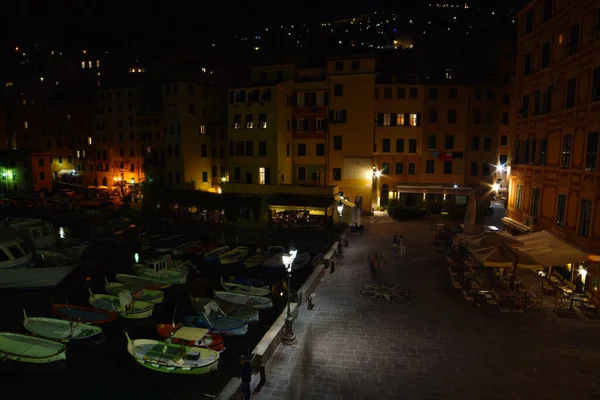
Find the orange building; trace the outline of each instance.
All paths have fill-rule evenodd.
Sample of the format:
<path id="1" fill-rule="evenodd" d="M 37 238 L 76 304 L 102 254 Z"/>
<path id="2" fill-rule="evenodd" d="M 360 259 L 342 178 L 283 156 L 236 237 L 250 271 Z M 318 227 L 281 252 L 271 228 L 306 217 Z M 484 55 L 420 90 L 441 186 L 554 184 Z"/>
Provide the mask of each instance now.
<path id="1" fill-rule="evenodd" d="M 0 151 L 0 193 L 18 192 L 23 193 L 28 193 L 52 189 L 51 154 L 22 149 L 4 149 Z"/>
<path id="2" fill-rule="evenodd" d="M 542 0 L 530 2 L 519 14 L 519 25 L 516 92 L 518 100 L 513 166 L 511 170 L 507 225 L 515 231 L 545 230 L 589 252 L 600 249 L 600 212 L 596 209 L 600 203 L 600 175 L 598 169 L 600 113 L 600 4 L 593 0 L 566 2 Z M 597 278 L 587 282 L 595 282 L 593 290 L 597 290 Z M 599 276 L 600 271 L 595 271 L 592 275 Z"/>

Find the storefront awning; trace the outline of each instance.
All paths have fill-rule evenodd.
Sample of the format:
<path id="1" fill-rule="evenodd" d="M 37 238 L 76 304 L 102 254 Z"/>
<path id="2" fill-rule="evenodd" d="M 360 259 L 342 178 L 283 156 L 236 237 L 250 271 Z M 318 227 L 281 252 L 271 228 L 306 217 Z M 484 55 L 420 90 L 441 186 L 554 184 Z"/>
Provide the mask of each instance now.
<path id="1" fill-rule="evenodd" d="M 519 231 L 523 233 L 527 233 L 532 231 L 532 228 L 514 219 L 507 217 L 502 217 L 502 222 L 506 225 Z"/>
<path id="2" fill-rule="evenodd" d="M 570 263 L 589 260 L 589 254 L 580 250 L 566 242 L 560 239 L 548 231 L 542 231 L 519 236 L 518 240 L 525 244 L 518 249 L 545 266 L 549 266 L 564 265 Z"/>

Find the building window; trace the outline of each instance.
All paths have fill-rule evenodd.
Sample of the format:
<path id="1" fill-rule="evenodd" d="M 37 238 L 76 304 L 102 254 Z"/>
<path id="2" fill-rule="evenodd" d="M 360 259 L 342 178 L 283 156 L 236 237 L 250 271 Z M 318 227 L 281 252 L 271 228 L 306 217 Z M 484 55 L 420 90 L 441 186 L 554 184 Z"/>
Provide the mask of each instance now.
<path id="1" fill-rule="evenodd" d="M 389 175 L 390 173 L 390 163 L 386 162 L 383 162 L 382 164 L 382 168 L 381 173 L 384 175 Z"/>
<path id="2" fill-rule="evenodd" d="M 444 161 L 444 174 L 452 174 L 452 170 L 453 162 L 451 161 Z"/>
<path id="3" fill-rule="evenodd" d="M 195 112 L 195 105 L 193 104 L 189 104 L 188 106 L 188 110 L 189 114 L 194 114 Z"/>
<path id="4" fill-rule="evenodd" d="M 448 123 L 456 123 L 457 121 L 457 115 L 456 110 L 448 110 Z"/>
<path id="5" fill-rule="evenodd" d="M 266 129 L 267 127 L 267 114 L 265 113 L 260 113 L 259 116 L 259 129 Z"/>
<path id="6" fill-rule="evenodd" d="M 531 33 L 533 29 L 534 19 L 533 9 L 526 14 L 525 23 L 525 34 Z"/>
<path id="7" fill-rule="evenodd" d="M 434 169 L 435 171 L 434 164 L 434 160 L 426 160 L 426 174 L 434 174 Z"/>
<path id="8" fill-rule="evenodd" d="M 383 139 L 382 140 L 382 152 L 385 153 L 389 153 L 391 150 L 390 138 L 385 138 Z"/>
<path id="9" fill-rule="evenodd" d="M 397 99 L 405 99 L 406 97 L 406 89 L 404 88 L 398 88 L 397 91 Z"/>
<path id="10" fill-rule="evenodd" d="M 522 208 L 523 189 L 523 185 L 517 185 L 517 188 L 515 198 L 515 209 L 520 211 Z"/>
<path id="11" fill-rule="evenodd" d="M 342 178 L 342 172 L 341 168 L 334 168 L 332 169 L 333 175 L 333 180 L 336 181 L 340 181 Z"/>
<path id="12" fill-rule="evenodd" d="M 199 134 L 204 135 L 206 134 L 206 125 L 200 125 L 199 130 Z"/>
<path id="13" fill-rule="evenodd" d="M 574 54 L 578 51 L 579 39 L 579 24 L 578 24 L 571 26 L 570 33 L 570 41 L 568 45 L 569 51 L 569 55 L 573 55 Z"/>
<path id="14" fill-rule="evenodd" d="M 572 78 L 567 81 L 566 95 L 565 108 L 571 108 L 575 106 L 576 92 L 577 82 L 576 78 Z"/>
<path id="15" fill-rule="evenodd" d="M 571 149 L 572 145 L 572 135 L 564 135 L 562 145 L 561 168 L 569 168 L 570 166 Z"/>
<path id="16" fill-rule="evenodd" d="M 566 207 L 566 195 L 564 194 L 559 194 L 558 196 L 556 218 L 556 224 L 559 226 L 564 226 L 565 213 Z"/>
<path id="17" fill-rule="evenodd" d="M 400 163 L 395 163 L 395 174 L 398 175 L 402 175 L 403 173 L 403 163 L 399 162 Z"/>
<path id="18" fill-rule="evenodd" d="M 245 125 L 246 129 L 253 129 L 253 114 L 246 114 L 245 121 Z"/>
<path id="19" fill-rule="evenodd" d="M 417 99 L 418 97 L 418 93 L 417 88 L 409 88 L 409 98 L 412 99 Z"/>
<path id="20" fill-rule="evenodd" d="M 453 149 L 454 147 L 454 135 L 445 135 L 445 149 Z"/>
<path id="21" fill-rule="evenodd" d="M 508 125 L 509 123 L 509 113 L 507 112 L 503 112 L 502 115 L 502 124 L 504 125 Z"/>
<path id="22" fill-rule="evenodd" d="M 428 149 L 436 149 L 437 145 L 436 142 L 437 136 L 435 135 L 428 135 L 428 139 L 427 143 L 428 145 Z"/>
<path id="23" fill-rule="evenodd" d="M 531 52 L 526 54 L 525 54 L 523 66 L 523 76 L 526 77 L 530 75 L 531 73 L 531 56 L 532 58 Z"/>
<path id="24" fill-rule="evenodd" d="M 208 183 L 208 172 L 206 171 L 202 171 L 202 182 L 206 183 L 207 181 Z"/>
<path id="25" fill-rule="evenodd" d="M 473 123 L 476 124 L 481 124 L 482 116 L 482 115 L 481 111 L 475 110 L 477 111 L 473 111 Z"/>
<path id="26" fill-rule="evenodd" d="M 266 173 L 265 167 L 259 167 L 259 184 L 264 185 L 265 185 L 265 171 Z"/>
<path id="27" fill-rule="evenodd" d="M 360 68 L 360 61 L 358 60 L 353 60 L 351 64 L 352 71 L 353 70 L 359 70 Z"/>
<path id="28" fill-rule="evenodd" d="M 429 112 L 429 122 L 432 123 L 437 123 L 438 118 L 438 114 L 436 109 L 430 109 Z"/>
<path id="29" fill-rule="evenodd" d="M 87 140 L 88 145 L 92 145 L 92 137 L 88 137 Z"/>
<path id="30" fill-rule="evenodd" d="M 236 181 L 240 181 L 241 179 L 241 171 L 240 167 L 234 167 L 234 180 Z"/>
<path id="31" fill-rule="evenodd" d="M 533 96 L 534 100 L 533 111 L 533 115 L 538 115 L 540 112 L 540 92 L 539 90 L 535 90 Z"/>
<path id="32" fill-rule="evenodd" d="M 542 45 L 541 65 L 541 69 L 547 68 L 549 66 L 550 62 L 550 42 L 547 42 Z"/>
<path id="33" fill-rule="evenodd" d="M 457 99 L 457 88 L 449 88 L 448 91 L 448 99 L 455 100 Z"/>
<path id="34" fill-rule="evenodd" d="M 529 95 L 527 94 L 522 97 L 522 102 L 521 109 L 519 113 L 521 114 L 522 118 L 526 118 L 528 117 L 529 105 Z"/>
<path id="35" fill-rule="evenodd" d="M 40 181 L 44 181 L 45 179 L 45 172 L 39 172 L 39 179 Z"/>
<path id="36" fill-rule="evenodd" d="M 386 126 L 390 126 L 391 124 L 391 114 L 387 113 L 383 114 L 383 125 Z"/>
<path id="37" fill-rule="evenodd" d="M 500 144 L 501 146 L 505 146 L 508 145 L 508 135 L 500 135 Z"/>
<path id="38" fill-rule="evenodd" d="M 266 157 L 267 155 L 267 142 L 265 141 L 260 141 L 259 144 L 259 156 L 262 157 Z"/>
<path id="39" fill-rule="evenodd" d="M 471 176 L 477 176 L 478 174 L 478 163 L 476 162 L 471 162 Z"/>
<path id="40" fill-rule="evenodd" d="M 491 151 L 491 137 L 485 137 L 484 140 L 484 151 Z"/>
<path id="41" fill-rule="evenodd" d="M 392 99 L 392 88 L 388 87 L 384 88 L 384 99 Z"/>
<path id="42" fill-rule="evenodd" d="M 334 87 L 334 95 L 337 97 L 343 96 L 343 84 L 335 84 Z"/>
<path id="43" fill-rule="evenodd" d="M 434 100 L 436 100 L 438 97 L 438 92 L 437 88 L 430 88 L 429 91 L 429 99 Z"/>
<path id="44" fill-rule="evenodd" d="M 508 94 L 503 94 L 502 99 L 502 103 L 505 105 L 509 105 L 510 103 L 510 95 Z"/>
<path id="45" fill-rule="evenodd" d="M 316 156 L 325 156 L 325 144 L 323 143 L 320 143 L 316 144 Z"/>
<path id="46" fill-rule="evenodd" d="M 333 138 L 333 150 L 338 151 L 338 150 L 342 150 L 342 135 L 334 135 Z"/>
<path id="47" fill-rule="evenodd" d="M 591 101 L 596 101 L 600 100 L 600 67 L 596 67 L 593 71 L 592 92 Z"/>
<path id="48" fill-rule="evenodd" d="M 297 148 L 298 156 L 306 156 L 306 144 L 304 143 L 299 143 Z"/>
<path id="49" fill-rule="evenodd" d="M 235 114 L 233 117 L 233 127 L 235 130 L 239 130 L 241 127 L 241 114 Z"/>
<path id="50" fill-rule="evenodd" d="M 403 126 L 405 123 L 405 114 L 396 114 L 396 125 L 399 126 Z"/>
<path id="51" fill-rule="evenodd" d="M 589 132 L 587 136 L 586 152 L 585 165 L 585 171 L 595 171 L 597 167 L 597 159 L 599 143 L 599 132 Z"/>
<path id="52" fill-rule="evenodd" d="M 306 167 L 298 167 L 297 169 L 297 173 L 298 181 L 306 181 Z"/>
<path id="53" fill-rule="evenodd" d="M 582 199 L 580 209 L 580 219 L 579 223 L 578 234 L 588 238 L 591 219 L 592 211 L 592 201 L 584 199 Z"/>
<path id="54" fill-rule="evenodd" d="M 417 139 L 409 139 L 408 152 L 409 153 L 417 153 Z"/>
<path id="55" fill-rule="evenodd" d="M 415 175 L 416 171 L 416 167 L 415 163 L 409 163 L 408 166 L 408 175 Z"/>
<path id="56" fill-rule="evenodd" d="M 396 153 L 403 153 L 404 151 L 404 139 L 396 139 Z"/>
<path id="57" fill-rule="evenodd" d="M 410 126 L 414 126 L 412 127 L 418 126 L 420 125 L 418 115 L 420 114 L 412 113 L 410 115 L 409 113 L 410 119 Z"/>
<path id="58" fill-rule="evenodd" d="M 538 216 L 539 207 L 540 193 L 540 189 L 536 187 L 535 186 L 532 190 L 530 209 L 530 214 L 533 218 Z"/>

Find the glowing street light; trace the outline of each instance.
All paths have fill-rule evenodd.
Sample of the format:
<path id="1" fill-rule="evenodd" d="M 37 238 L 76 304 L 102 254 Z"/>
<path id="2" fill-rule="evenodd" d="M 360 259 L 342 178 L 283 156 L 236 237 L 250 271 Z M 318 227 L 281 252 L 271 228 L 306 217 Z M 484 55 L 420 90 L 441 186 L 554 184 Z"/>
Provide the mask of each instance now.
<path id="1" fill-rule="evenodd" d="M 494 191 L 498 191 L 500 187 L 500 186 L 498 183 L 494 183 L 492 186 L 492 188 Z"/>
<path id="2" fill-rule="evenodd" d="M 284 254 L 282 257 L 282 260 L 287 272 L 288 276 L 288 285 L 287 289 L 288 293 L 287 316 L 285 320 L 285 331 L 282 337 L 282 343 L 288 345 L 292 345 L 296 343 L 296 337 L 293 331 L 293 318 L 291 314 L 291 310 L 290 306 L 291 302 L 291 277 L 293 262 L 297 254 L 297 250 L 295 248 L 291 247 L 288 254 Z"/>
<path id="3" fill-rule="evenodd" d="M 506 171 L 505 165 L 502 164 L 498 164 L 496 167 L 496 169 L 497 171 L 502 173 Z"/>

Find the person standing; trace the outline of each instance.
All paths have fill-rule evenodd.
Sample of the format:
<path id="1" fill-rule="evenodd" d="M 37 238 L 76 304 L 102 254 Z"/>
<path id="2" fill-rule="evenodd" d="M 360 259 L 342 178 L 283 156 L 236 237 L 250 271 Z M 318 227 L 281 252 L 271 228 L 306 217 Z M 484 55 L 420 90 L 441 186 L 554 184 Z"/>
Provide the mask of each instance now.
<path id="1" fill-rule="evenodd" d="M 398 254 L 398 249 L 400 245 L 400 241 L 398 235 L 394 235 L 393 240 L 393 247 L 392 252 L 393 256 L 397 256 Z"/>
<path id="2" fill-rule="evenodd" d="M 400 256 L 404 256 L 406 253 L 406 244 L 405 239 L 401 234 L 398 239 L 399 239 Z"/>
<path id="3" fill-rule="evenodd" d="M 242 354 L 239 358 L 241 368 L 240 369 L 241 386 L 240 388 L 242 395 L 243 400 L 249 400 L 251 395 L 251 391 L 250 387 L 252 372 L 251 366 L 246 356 Z"/>

